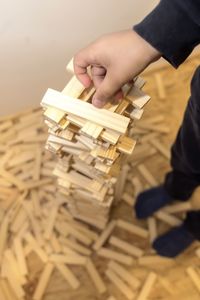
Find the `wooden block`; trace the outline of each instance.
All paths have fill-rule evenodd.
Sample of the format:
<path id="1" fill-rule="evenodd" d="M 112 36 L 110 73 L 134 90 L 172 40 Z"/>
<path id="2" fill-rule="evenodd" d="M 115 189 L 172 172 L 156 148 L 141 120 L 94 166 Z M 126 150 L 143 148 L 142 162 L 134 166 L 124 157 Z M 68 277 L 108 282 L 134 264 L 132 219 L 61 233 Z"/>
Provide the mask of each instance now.
<path id="1" fill-rule="evenodd" d="M 153 139 L 158 137 L 159 135 L 159 133 L 157 132 L 151 132 L 147 134 L 144 134 L 144 135 L 140 137 L 140 141 L 141 143 L 145 143 L 151 141 Z"/>
<path id="2" fill-rule="evenodd" d="M 99 125 L 116 131 L 120 133 L 125 133 L 130 120 L 125 117 L 111 112 L 104 109 L 99 110 L 93 106 L 93 105 L 71 97 L 63 95 L 55 90 L 48 89 L 42 100 L 41 104 L 45 106 L 45 105 L 55 107 L 62 110 L 67 113 L 84 118 Z"/>
<path id="3" fill-rule="evenodd" d="M 150 185 L 151 186 L 157 186 L 158 184 L 158 182 L 157 181 L 146 167 L 144 164 L 140 164 L 137 168 L 138 168 L 138 170 L 140 173 Z"/>
<path id="4" fill-rule="evenodd" d="M 135 257 L 139 257 L 143 256 L 144 252 L 143 250 L 122 240 L 117 237 L 113 236 L 112 235 L 109 241 L 110 244 L 129 254 L 134 256 Z"/>
<path id="5" fill-rule="evenodd" d="M 117 202 L 120 201 L 124 190 L 125 184 L 127 179 L 127 175 L 129 170 L 129 166 L 125 165 L 124 165 L 121 170 L 120 174 L 118 176 L 117 182 L 115 186 L 115 191 L 114 195 L 115 199 Z"/>
<path id="6" fill-rule="evenodd" d="M 133 177 L 131 180 L 131 182 L 134 188 L 134 196 L 135 198 L 142 192 L 143 188 L 142 184 L 138 177 Z"/>
<path id="7" fill-rule="evenodd" d="M 136 108 L 134 108 L 130 113 L 130 118 L 138 120 L 140 120 L 144 112 L 144 109 Z"/>
<path id="8" fill-rule="evenodd" d="M 169 160 L 171 155 L 170 154 L 170 150 L 165 147 L 162 143 L 157 140 L 158 139 L 152 138 L 154 139 L 149 140 L 149 143 L 153 145 L 163 156 Z"/>
<path id="9" fill-rule="evenodd" d="M 35 180 L 39 180 L 40 178 L 41 169 L 42 157 L 42 151 L 40 147 L 37 147 L 36 152 L 35 167 L 34 166 L 33 179 Z"/>
<path id="10" fill-rule="evenodd" d="M 164 277 L 160 276 L 159 275 L 158 280 L 159 282 L 162 286 L 170 295 L 174 295 L 176 293 L 176 289 L 169 281 L 169 280 Z"/>
<path id="11" fill-rule="evenodd" d="M 64 118 L 66 114 L 61 110 L 55 108 L 49 107 L 45 110 L 44 115 L 47 119 L 48 118 L 49 121 L 53 121 L 54 123 L 58 123 Z"/>
<path id="12" fill-rule="evenodd" d="M 103 131 L 100 136 L 103 140 L 110 143 L 111 144 L 115 145 L 118 141 L 120 137 L 120 134 L 117 132 L 113 130 L 107 129 Z"/>
<path id="13" fill-rule="evenodd" d="M 49 260 L 54 263 L 68 264 L 71 265 L 86 265 L 87 261 L 87 257 L 81 256 L 82 255 L 72 254 L 74 253 L 70 254 L 70 253 L 65 255 L 59 254 L 54 254 L 50 255 Z"/>
<path id="14" fill-rule="evenodd" d="M 42 246 L 45 244 L 45 241 L 42 235 L 42 230 L 39 223 L 35 217 L 32 212 L 32 203 L 30 202 L 24 202 L 23 205 L 24 209 L 25 209 L 28 216 L 30 220 L 35 237 L 39 245 Z"/>
<path id="15" fill-rule="evenodd" d="M 118 219 L 117 222 L 117 226 L 123 229 L 140 237 L 144 238 L 148 238 L 149 233 L 148 232 L 147 230 L 142 228 L 138 226 L 125 221 L 121 219 Z"/>
<path id="16" fill-rule="evenodd" d="M 18 187 L 18 188 L 20 191 L 25 189 L 25 183 L 19 179 L 15 176 L 11 174 L 12 173 L 3 169 L 0 169 L 0 173 L 2 177 L 6 179 L 7 181 L 11 183 L 15 186 Z"/>
<path id="17" fill-rule="evenodd" d="M 129 286 L 128 286 L 118 277 L 116 273 L 109 269 L 107 270 L 105 271 L 107 272 L 105 272 L 107 276 L 111 281 L 121 292 L 127 299 L 132 300 L 134 299 L 135 295 L 134 293 Z"/>
<path id="18" fill-rule="evenodd" d="M 0 285 L 3 295 L 4 296 L 0 299 L 5 300 L 3 299 L 8 300 L 18 300 L 16 293 L 14 293 L 12 286 L 11 287 L 7 279 L 1 279 L 0 281 Z M 4 297 L 6 298 L 3 298 Z"/>
<path id="19" fill-rule="evenodd" d="M 164 84 L 163 80 L 162 75 L 161 73 L 155 73 L 154 75 L 155 81 L 157 88 L 158 95 L 160 99 L 165 99 L 166 97 L 166 93 Z"/>
<path id="20" fill-rule="evenodd" d="M 167 206 L 164 207 L 163 210 L 168 213 L 171 214 L 183 212 L 186 212 L 192 210 L 192 206 L 190 202 L 184 202 L 182 203 L 174 204 Z"/>
<path id="21" fill-rule="evenodd" d="M 191 266 L 187 268 L 186 271 L 191 280 L 198 291 L 200 294 L 200 277 L 198 273 L 196 271 L 194 267 Z"/>
<path id="22" fill-rule="evenodd" d="M 85 89 L 79 98 L 80 99 L 83 101 L 87 102 L 90 98 L 91 99 L 96 90 L 95 87 L 91 86 L 91 87 Z"/>
<path id="23" fill-rule="evenodd" d="M 74 74 L 74 66 L 73 57 L 69 62 L 66 67 L 66 70 L 72 74 Z"/>
<path id="24" fill-rule="evenodd" d="M 55 204 L 54 204 L 51 209 L 49 216 L 48 221 L 45 227 L 44 236 L 47 240 L 50 240 L 52 235 L 54 226 L 56 219 L 58 211 L 58 206 Z"/>
<path id="25" fill-rule="evenodd" d="M 157 230 L 157 226 L 156 221 L 154 217 L 150 217 L 147 219 L 149 231 L 149 235 L 150 243 L 151 243 L 156 239 L 158 235 Z"/>
<path id="26" fill-rule="evenodd" d="M 79 253 L 83 255 L 87 255 L 85 256 L 91 255 L 91 250 L 76 242 L 77 241 L 70 240 L 66 238 L 60 237 L 60 241 L 65 245 Z"/>
<path id="27" fill-rule="evenodd" d="M 16 276 L 17 273 L 15 272 L 13 272 L 13 268 L 11 268 L 11 262 L 10 264 L 8 260 L 6 263 L 6 269 L 3 265 L 2 268 L 4 268 L 4 275 L 7 279 L 10 286 L 14 292 L 16 296 L 17 299 L 23 299 L 25 295 L 25 293 L 22 287 L 22 284 Z"/>
<path id="28" fill-rule="evenodd" d="M 133 289 L 137 289 L 140 285 L 140 280 L 139 280 L 132 275 L 134 274 L 132 274 L 128 271 L 122 266 L 116 262 L 114 261 L 110 261 L 108 265 L 108 267 L 116 273 L 119 277 L 130 285 Z"/>
<path id="29" fill-rule="evenodd" d="M 137 124 L 138 128 L 145 129 L 149 131 L 155 131 L 161 133 L 167 133 L 165 134 L 169 133 L 170 130 L 168 126 L 164 125 L 156 124 L 151 124 L 143 122 L 139 123 L 141 124 Z"/>
<path id="30" fill-rule="evenodd" d="M 45 263 L 48 261 L 48 257 L 43 249 L 39 246 L 37 242 L 34 238 L 30 233 L 26 233 L 25 237 L 24 237 L 27 242 L 32 246 L 34 252 L 38 255 L 41 260 Z"/>
<path id="31" fill-rule="evenodd" d="M 116 298 L 112 296 L 111 296 L 106 299 L 108 300 L 116 300 Z"/>
<path id="32" fill-rule="evenodd" d="M 34 189 L 33 188 L 30 192 L 31 194 L 31 198 L 33 206 L 34 213 L 36 217 L 40 217 L 41 213 L 41 209 L 40 202 L 39 193 Z"/>
<path id="33" fill-rule="evenodd" d="M 74 290 L 75 290 L 80 287 L 80 283 L 79 281 L 73 273 L 66 265 L 58 263 L 55 263 L 55 265 L 58 270 L 64 278 Z"/>
<path id="34" fill-rule="evenodd" d="M 116 221 L 114 220 L 112 220 L 102 232 L 98 239 L 96 241 L 93 246 L 93 249 L 96 251 L 100 249 L 105 243 L 111 234 L 114 229 L 116 225 Z"/>
<path id="35" fill-rule="evenodd" d="M 61 253 L 62 251 L 62 247 L 59 240 L 58 239 L 55 233 L 52 233 L 50 241 L 51 246 L 53 250 L 53 252 L 57 254 L 57 253 Z"/>
<path id="36" fill-rule="evenodd" d="M 94 284 L 98 292 L 101 294 L 105 293 L 107 289 L 104 282 L 103 281 L 99 273 L 96 268 L 91 259 L 87 259 L 86 268 L 90 277 Z"/>
<path id="37" fill-rule="evenodd" d="M 129 194 L 125 192 L 124 194 L 123 192 L 122 199 L 122 200 L 132 207 L 133 207 L 134 201 L 134 197 Z"/>
<path id="38" fill-rule="evenodd" d="M 145 105 L 150 100 L 150 96 L 149 96 L 146 94 L 141 90 L 135 86 L 133 86 L 131 90 L 126 96 L 127 99 L 131 101 L 132 105 L 137 108 L 142 109 Z"/>
<path id="39" fill-rule="evenodd" d="M 167 265 L 171 265 L 172 263 L 172 265 L 176 262 L 173 259 L 162 257 L 155 255 L 151 255 L 147 256 L 144 256 L 139 258 L 138 261 L 139 265 L 146 266 L 159 266 L 157 267 L 164 265 L 164 266 Z"/>
<path id="40" fill-rule="evenodd" d="M 119 139 L 119 143 L 117 145 L 117 149 L 121 152 L 128 155 L 132 154 L 136 144 L 136 141 L 131 138 L 124 136 L 123 136 Z"/>
<path id="41" fill-rule="evenodd" d="M 19 268 L 19 270 L 22 276 L 24 276 L 28 274 L 28 270 L 26 261 L 24 251 L 22 244 L 22 242 L 19 238 L 15 238 L 14 241 L 14 245 L 13 243 L 14 249 L 14 250 L 16 257 Z"/>
<path id="42" fill-rule="evenodd" d="M 147 300 L 152 289 L 153 285 L 154 285 L 157 278 L 157 275 L 155 273 L 151 272 L 150 272 L 146 279 L 146 280 L 140 292 L 138 298 L 137 296 L 137 300 Z"/>
<path id="43" fill-rule="evenodd" d="M 6 216 L 5 216 L 1 224 L 0 229 L 0 261 L 2 261 L 3 256 L 5 248 L 6 248 L 7 242 L 8 233 L 9 225 L 9 218 Z"/>
<path id="44" fill-rule="evenodd" d="M 178 219 L 178 218 L 167 213 L 163 211 L 159 211 L 155 213 L 156 218 L 168 224 L 169 225 L 174 227 L 175 226 L 179 226 L 182 222 L 182 220 Z"/>
<path id="45" fill-rule="evenodd" d="M 76 76 L 73 76 L 69 81 L 65 87 L 62 91 L 62 94 L 68 96 L 75 98 L 79 98 L 82 93 L 85 89 L 85 88 L 82 83 L 78 80 Z"/>
<path id="46" fill-rule="evenodd" d="M 133 263 L 133 258 L 127 255 L 122 254 L 116 251 L 115 251 L 108 249 L 102 247 L 102 248 L 97 251 L 97 254 L 100 256 L 110 259 L 112 259 L 126 265 L 131 266 Z"/>
<path id="47" fill-rule="evenodd" d="M 98 235 L 95 231 L 91 229 L 87 226 L 81 222 L 72 220 L 71 218 L 69 221 L 72 226 L 77 229 L 83 233 L 87 236 L 88 236 L 89 239 L 96 241 L 98 239 Z"/>
<path id="48" fill-rule="evenodd" d="M 81 129 L 81 133 L 84 134 L 89 137 L 95 140 L 99 138 L 100 135 L 103 130 L 103 127 L 90 122 L 86 122 L 84 126 Z"/>
<path id="49" fill-rule="evenodd" d="M 40 300 L 44 297 L 43 296 L 45 293 L 47 286 L 52 274 L 54 269 L 54 265 L 52 263 L 48 262 L 45 266 L 39 279 L 39 281 L 34 292 L 33 297 L 34 300 Z"/>
<path id="50" fill-rule="evenodd" d="M 19 265 L 13 252 L 9 247 L 4 253 L 4 263 L 6 264 L 6 268 L 8 272 L 8 274 L 7 274 L 10 279 L 11 274 L 13 275 L 12 277 L 15 281 L 18 286 L 19 284 L 19 287 L 26 282 L 25 277 L 21 274 L 19 272 Z M 22 293 L 23 295 L 23 292 Z"/>

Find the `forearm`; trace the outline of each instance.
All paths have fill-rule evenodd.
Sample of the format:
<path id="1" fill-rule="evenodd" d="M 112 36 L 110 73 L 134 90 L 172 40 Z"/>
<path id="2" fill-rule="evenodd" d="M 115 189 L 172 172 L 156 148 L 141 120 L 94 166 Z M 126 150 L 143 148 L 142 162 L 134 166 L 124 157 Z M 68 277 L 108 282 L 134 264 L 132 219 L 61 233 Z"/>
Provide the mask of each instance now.
<path id="1" fill-rule="evenodd" d="M 173 66 L 177 67 L 187 58 L 194 48 L 194 47 L 200 43 L 200 0 L 162 0 L 156 8 L 140 23 L 134 26 L 134 30 L 143 38 L 155 48 L 162 53 L 162 56 L 168 60 Z"/>

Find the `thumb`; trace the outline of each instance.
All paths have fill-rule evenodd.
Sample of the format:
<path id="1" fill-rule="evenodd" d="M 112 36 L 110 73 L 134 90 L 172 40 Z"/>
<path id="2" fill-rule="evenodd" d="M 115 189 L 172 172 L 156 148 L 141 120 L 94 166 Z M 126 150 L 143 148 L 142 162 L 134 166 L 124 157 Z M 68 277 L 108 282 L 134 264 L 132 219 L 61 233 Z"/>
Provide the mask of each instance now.
<path id="1" fill-rule="evenodd" d="M 99 108 L 102 108 L 105 104 L 107 102 L 111 99 L 114 98 L 115 94 L 119 91 L 121 87 L 120 83 L 116 81 L 115 77 L 113 76 L 108 72 L 107 71 L 106 75 L 102 81 L 99 85 L 93 97 L 92 101 L 93 105 Z"/>

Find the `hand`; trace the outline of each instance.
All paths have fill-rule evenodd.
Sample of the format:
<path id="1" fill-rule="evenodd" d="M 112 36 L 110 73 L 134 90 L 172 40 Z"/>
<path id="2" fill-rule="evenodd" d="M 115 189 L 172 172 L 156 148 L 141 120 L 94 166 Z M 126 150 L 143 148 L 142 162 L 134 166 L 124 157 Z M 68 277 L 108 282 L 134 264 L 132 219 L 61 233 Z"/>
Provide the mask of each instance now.
<path id="1" fill-rule="evenodd" d="M 132 30 L 127 30 L 103 36 L 75 55 L 74 60 L 74 68 L 75 74 L 85 87 L 89 87 L 93 81 L 96 88 L 96 92 L 93 97 L 92 102 L 95 106 L 100 108 L 104 106 L 106 102 L 111 101 L 117 102 L 122 96 L 121 89 L 123 85 L 131 80 L 144 70 L 150 63 L 160 58 L 161 54 L 147 42 L 135 32 Z M 91 77 L 89 76 L 88 71 L 89 65 L 91 68 Z"/>

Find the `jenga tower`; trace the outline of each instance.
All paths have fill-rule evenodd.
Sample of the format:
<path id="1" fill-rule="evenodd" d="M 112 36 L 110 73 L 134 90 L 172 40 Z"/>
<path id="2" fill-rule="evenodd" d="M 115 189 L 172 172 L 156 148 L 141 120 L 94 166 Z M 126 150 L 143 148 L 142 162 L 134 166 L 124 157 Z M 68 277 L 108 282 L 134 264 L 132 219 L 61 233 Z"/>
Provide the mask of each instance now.
<path id="1" fill-rule="evenodd" d="M 149 101 L 150 97 L 141 90 L 145 82 L 140 78 L 136 78 L 132 84 L 128 84 L 123 87 L 123 98 L 119 104 L 114 105 L 107 103 L 102 110 L 95 107 L 90 103 L 95 90 L 94 85 L 86 89 L 73 74 L 71 79 L 61 93 L 49 88 L 42 100 L 41 104 L 44 109 L 45 122 L 49 128 L 49 136 L 45 148 L 54 153 L 58 156 L 58 162 L 53 174 L 58 177 L 58 188 L 66 197 L 69 210 L 74 217 L 90 224 L 98 228 L 103 229 L 108 221 L 110 212 L 113 202 L 118 200 L 121 196 L 128 167 L 125 163 L 126 159 L 126 155 L 131 155 L 137 142 L 131 138 L 131 130 L 134 123 L 134 119 L 140 119 L 142 115 L 144 105 Z M 72 62 L 70 62 L 67 69 L 72 71 Z"/>

